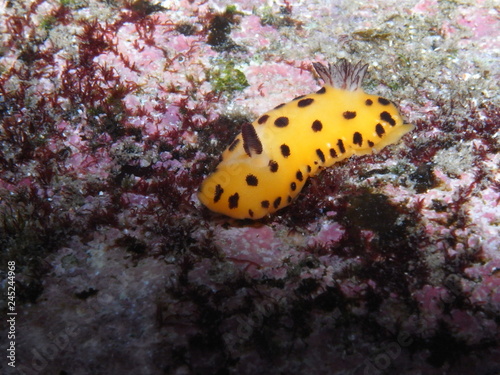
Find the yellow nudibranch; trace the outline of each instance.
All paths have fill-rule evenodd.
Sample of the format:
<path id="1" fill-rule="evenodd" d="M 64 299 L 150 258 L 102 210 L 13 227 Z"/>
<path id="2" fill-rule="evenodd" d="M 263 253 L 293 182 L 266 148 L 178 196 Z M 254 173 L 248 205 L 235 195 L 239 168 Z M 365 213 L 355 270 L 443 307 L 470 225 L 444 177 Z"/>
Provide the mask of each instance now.
<path id="1" fill-rule="evenodd" d="M 395 105 L 387 99 L 366 93 L 360 88 L 368 67 L 358 62 L 355 66 L 343 59 L 335 65 L 325 66 L 315 61 L 313 67 L 326 84 L 315 93 L 297 97 L 288 103 L 279 105 L 250 124 L 243 124 L 241 132 L 222 154 L 222 160 L 214 172 L 205 179 L 200 188 L 198 198 L 209 210 L 239 219 L 259 219 L 289 205 L 297 196 L 310 176 L 316 175 L 321 169 L 353 155 L 363 155 L 379 151 L 388 145 L 398 142 L 403 135 L 412 130 L 414 126 L 403 121 Z"/>

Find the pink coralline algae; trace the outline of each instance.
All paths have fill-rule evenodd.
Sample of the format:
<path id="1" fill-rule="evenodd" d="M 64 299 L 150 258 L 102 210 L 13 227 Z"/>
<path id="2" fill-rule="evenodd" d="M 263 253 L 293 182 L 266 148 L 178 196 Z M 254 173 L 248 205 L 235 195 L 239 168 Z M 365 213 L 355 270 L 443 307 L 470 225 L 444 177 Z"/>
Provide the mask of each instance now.
<path id="1" fill-rule="evenodd" d="M 266 269 L 272 269 L 280 267 L 283 263 L 284 259 L 289 256 L 287 249 L 282 242 L 274 238 L 274 231 L 268 227 L 264 226 L 259 228 L 246 228 L 242 230 L 235 229 L 226 229 L 216 232 L 216 244 L 225 250 L 225 256 L 237 265 L 241 265 L 252 277 L 257 277 L 259 270 Z M 281 257 L 276 255 L 281 252 Z"/>
<path id="2" fill-rule="evenodd" d="M 26 2 L 7 1 L 0 4 L 0 220 L 1 265 L 15 263 L 15 353 L 10 362 L 0 361 L 0 373 L 44 374 L 87 373 L 190 374 L 489 374 L 500 374 L 500 215 L 498 51 L 500 32 L 498 9 L 485 2 L 400 1 L 396 3 L 300 2 L 241 1 L 236 4 L 222 0 L 161 2 L 143 0 L 106 2 L 33 0 Z M 377 154 L 353 158 L 310 180 L 293 204 L 274 215 L 258 221 L 233 220 L 210 213 L 195 198 L 201 182 L 218 165 L 218 156 L 240 131 L 241 126 L 279 104 L 321 88 L 311 69 L 311 61 L 334 62 L 341 58 L 371 64 L 365 91 L 390 98 L 416 128 L 403 142 Z M 9 280 L 5 266 L 0 273 L 3 296 L 7 296 Z M 0 305 L 5 318 L 10 310 L 5 297 Z"/>

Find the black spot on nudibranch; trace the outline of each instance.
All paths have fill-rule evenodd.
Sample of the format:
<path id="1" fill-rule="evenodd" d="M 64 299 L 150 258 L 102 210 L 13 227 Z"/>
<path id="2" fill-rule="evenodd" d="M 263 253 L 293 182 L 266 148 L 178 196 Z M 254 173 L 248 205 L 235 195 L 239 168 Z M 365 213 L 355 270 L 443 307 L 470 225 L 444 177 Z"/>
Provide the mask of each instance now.
<path id="1" fill-rule="evenodd" d="M 274 173 L 278 171 L 279 166 L 277 162 L 272 160 L 270 160 L 268 165 L 270 169 L 270 171 Z"/>
<path id="2" fill-rule="evenodd" d="M 378 97 L 378 102 L 383 105 L 389 105 L 390 103 L 390 101 L 384 98 L 380 97 Z"/>
<path id="3" fill-rule="evenodd" d="M 383 137 L 382 136 L 385 132 L 384 128 L 383 127 L 380 123 L 378 123 L 375 128 L 376 132 L 379 137 Z"/>
<path id="4" fill-rule="evenodd" d="M 373 142 L 369 140 L 367 140 L 368 145 L 369 147 L 373 147 L 374 146 L 374 142 Z"/>
<path id="5" fill-rule="evenodd" d="M 284 106 L 285 104 L 286 103 L 282 103 L 277 106 L 273 108 L 275 109 L 278 109 Z"/>
<path id="6" fill-rule="evenodd" d="M 216 203 L 220 200 L 221 196 L 222 195 L 224 191 L 220 184 L 217 184 L 215 188 L 214 203 Z"/>
<path id="7" fill-rule="evenodd" d="M 304 107 L 308 106 L 313 103 L 314 99 L 312 98 L 306 98 L 308 99 L 303 99 L 298 102 L 298 107 Z"/>
<path id="8" fill-rule="evenodd" d="M 288 145 L 284 144 L 280 146 L 281 153 L 285 158 L 289 156 L 290 154 L 290 149 Z"/>
<path id="9" fill-rule="evenodd" d="M 258 185 L 258 181 L 257 177 L 251 174 L 250 174 L 246 176 L 246 181 L 247 185 L 252 186 L 256 186 Z"/>
<path id="10" fill-rule="evenodd" d="M 370 99 L 367 99 L 365 102 L 365 103 L 367 106 L 371 106 L 373 103 L 374 102 Z"/>
<path id="11" fill-rule="evenodd" d="M 263 124 L 268 120 L 269 116 L 269 114 L 268 116 L 267 114 L 262 116 L 257 120 L 258 124 L 262 125 Z"/>
<path id="12" fill-rule="evenodd" d="M 392 117 L 388 112 L 385 111 L 380 114 L 381 121 L 382 120 L 388 122 L 391 126 L 395 126 L 396 122 L 395 121 Z"/>
<path id="13" fill-rule="evenodd" d="M 289 204 L 292 200 L 292 197 L 290 196 L 287 197 L 287 201 Z"/>
<path id="14" fill-rule="evenodd" d="M 270 204 L 271 203 L 267 200 L 263 200 L 265 201 L 261 201 L 261 207 L 264 208 L 269 208 Z"/>
<path id="15" fill-rule="evenodd" d="M 323 126 L 322 125 L 321 121 L 317 120 L 315 120 L 312 125 L 311 127 L 314 132 L 316 132 L 321 131 Z"/>
<path id="16" fill-rule="evenodd" d="M 301 95 L 296 97 L 292 100 L 294 101 L 299 100 L 305 97 L 305 95 Z"/>
<path id="17" fill-rule="evenodd" d="M 325 162 L 325 158 L 324 154 L 321 149 L 316 149 L 316 154 L 317 154 L 321 161 L 322 162 L 324 163 Z"/>
<path id="18" fill-rule="evenodd" d="M 250 217 L 253 217 L 254 215 L 254 213 L 250 208 L 248 212 Z"/>
<path id="19" fill-rule="evenodd" d="M 290 185 L 292 191 L 295 191 L 297 186 L 296 185 L 295 181 L 294 183 L 293 181 Z"/>
<path id="20" fill-rule="evenodd" d="M 341 153 L 345 153 L 345 148 L 342 140 L 340 139 L 338 139 L 337 146 L 338 146 Z"/>
<path id="21" fill-rule="evenodd" d="M 336 149 L 330 148 L 329 152 L 331 157 L 334 158 L 338 157 L 337 156 L 337 154 L 335 150 Z"/>
<path id="22" fill-rule="evenodd" d="M 237 138 L 237 139 L 234 140 L 229 147 L 229 151 L 233 151 L 236 148 L 240 141 L 241 140 Z"/>
<path id="23" fill-rule="evenodd" d="M 361 146 L 362 146 L 362 136 L 359 132 L 355 132 L 353 135 L 353 143 L 358 145 Z"/>
<path id="24" fill-rule="evenodd" d="M 240 194 L 236 193 L 235 194 L 230 196 L 228 200 L 229 204 L 229 208 L 232 209 L 236 208 L 238 207 L 239 195 Z"/>
<path id="25" fill-rule="evenodd" d="M 326 89 L 327 88 L 323 87 L 316 92 L 318 94 L 324 94 L 326 91 Z"/>
<path id="26" fill-rule="evenodd" d="M 303 181 L 303 175 L 301 171 L 299 169 L 296 173 L 296 177 L 298 181 Z"/>
<path id="27" fill-rule="evenodd" d="M 242 125 L 242 130 L 241 132 L 243 140 L 243 146 L 245 151 L 247 155 L 251 157 L 253 152 L 257 154 L 261 154 L 263 150 L 262 144 L 259 139 L 254 127 L 250 124 L 246 123 Z"/>
<path id="28" fill-rule="evenodd" d="M 280 127 L 286 127 L 289 123 L 289 119 L 286 117 L 278 117 L 274 122 L 275 126 Z"/>
<path id="29" fill-rule="evenodd" d="M 311 168 L 308 164 L 307 166 L 307 170 L 309 174 L 310 173 L 312 169 Z"/>
<path id="30" fill-rule="evenodd" d="M 343 117 L 346 119 L 352 119 L 356 117 L 356 112 L 354 111 L 346 111 L 343 113 Z"/>
<path id="31" fill-rule="evenodd" d="M 279 197 L 275 199 L 273 203 L 273 207 L 276 209 L 278 208 L 281 202 L 281 197 Z"/>

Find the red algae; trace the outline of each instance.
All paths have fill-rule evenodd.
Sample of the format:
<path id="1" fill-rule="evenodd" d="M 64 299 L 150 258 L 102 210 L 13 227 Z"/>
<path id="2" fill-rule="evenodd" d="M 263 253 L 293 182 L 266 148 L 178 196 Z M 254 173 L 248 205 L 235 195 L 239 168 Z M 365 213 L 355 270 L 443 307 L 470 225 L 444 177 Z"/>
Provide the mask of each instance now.
<path id="1" fill-rule="evenodd" d="M 112 373 L 240 374 L 285 373 L 453 373 L 499 373 L 500 252 L 499 209 L 500 204 L 498 67 L 499 11 L 484 4 L 461 4 L 430 1 L 362 4 L 291 3 L 200 1 L 55 2 L 36 0 L 22 5 L 9 1 L 0 6 L 0 221 L 1 261 L 16 263 L 16 369 L 25 373 Z M 311 180 L 290 207 L 257 223 L 231 220 L 206 211 L 195 198 L 202 179 L 216 167 L 218 156 L 242 126 L 274 106 L 320 87 L 309 66 L 312 61 L 335 61 L 341 57 L 371 65 L 366 91 L 392 99 L 416 130 L 400 144 L 375 155 L 353 158 Z M 408 11 L 413 17 L 392 17 Z"/>

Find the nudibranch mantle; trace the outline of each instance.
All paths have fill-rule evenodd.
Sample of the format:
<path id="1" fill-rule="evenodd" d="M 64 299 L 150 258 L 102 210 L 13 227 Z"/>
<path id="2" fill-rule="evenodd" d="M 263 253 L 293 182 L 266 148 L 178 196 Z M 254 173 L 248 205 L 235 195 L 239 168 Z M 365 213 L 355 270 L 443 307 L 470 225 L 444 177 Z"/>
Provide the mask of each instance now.
<path id="1" fill-rule="evenodd" d="M 387 99 L 366 93 L 360 88 L 369 65 L 352 64 L 342 58 L 337 64 L 325 66 L 317 62 L 313 63 L 313 67 L 326 84 L 315 93 L 299 96 L 288 103 L 279 105 L 251 123 L 243 124 L 241 132 L 222 154 L 222 159 L 215 171 L 204 180 L 198 193 L 199 200 L 212 211 L 238 219 L 259 219 L 289 205 L 297 196 L 309 177 L 316 175 L 321 169 L 354 155 L 363 155 L 379 151 L 386 146 L 397 142 L 415 126 L 404 122 L 395 105 Z"/>

